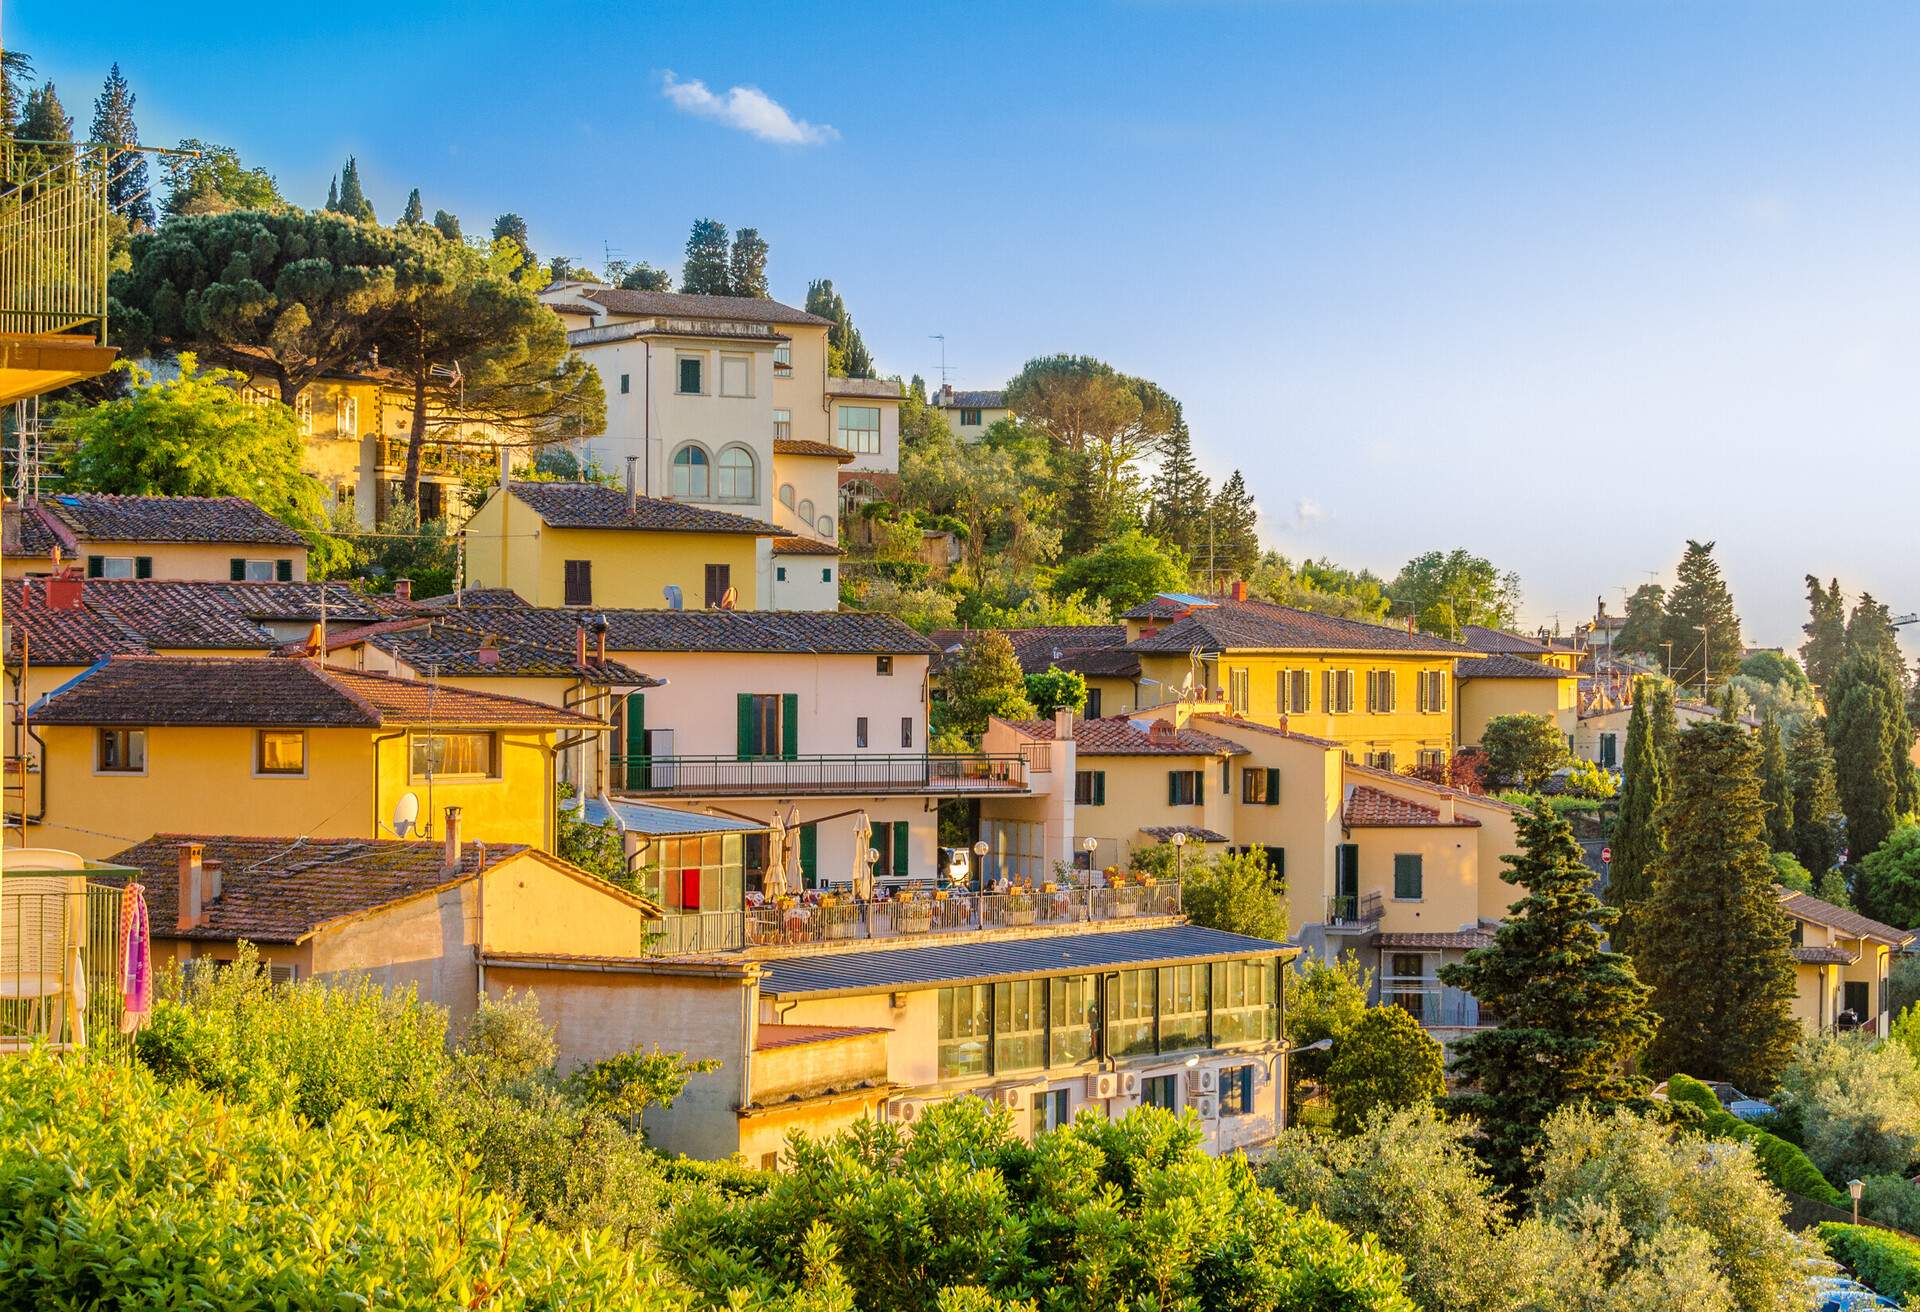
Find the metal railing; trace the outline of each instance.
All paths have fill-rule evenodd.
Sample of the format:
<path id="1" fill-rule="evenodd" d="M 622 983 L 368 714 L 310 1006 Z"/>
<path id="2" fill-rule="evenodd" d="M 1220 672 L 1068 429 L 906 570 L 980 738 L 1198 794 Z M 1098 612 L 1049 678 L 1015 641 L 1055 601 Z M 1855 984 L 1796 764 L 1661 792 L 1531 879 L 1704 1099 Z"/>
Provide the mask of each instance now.
<path id="1" fill-rule="evenodd" d="M 428 441 L 422 445 L 420 469 L 423 473 L 453 476 L 495 473 L 498 468 L 498 451 L 493 448 Z M 376 458 L 379 469 L 396 470 L 405 468 L 410 441 L 404 439 L 382 437 L 379 442 Z"/>
<path id="2" fill-rule="evenodd" d="M 97 343 L 106 343 L 107 285 L 109 253 L 107 188 L 114 146 L 13 141 L 0 144 L 0 332 L 51 334 L 86 328 Z"/>
<path id="3" fill-rule="evenodd" d="M 1359 895 L 1333 895 L 1328 898 L 1325 923 L 1332 926 L 1373 924 L 1382 919 L 1384 914 L 1384 901 L 1381 893 L 1377 891 Z"/>
<path id="4" fill-rule="evenodd" d="M 38 1040 L 69 1048 L 118 1038 L 118 1023 L 122 1009 L 120 923 L 122 889 L 59 873 L 23 873 L 0 880 L 0 1053 Z"/>
<path id="5" fill-rule="evenodd" d="M 705 756 L 613 756 L 612 763 L 622 781 L 618 791 L 639 794 L 670 794 L 688 796 L 838 794 L 993 791 L 1024 792 L 1028 787 L 1027 764 L 1020 755 L 911 755 L 851 754 L 798 756 L 788 759 Z"/>
<path id="6" fill-rule="evenodd" d="M 650 931 L 644 947 L 648 955 L 682 955 L 737 950 L 744 945 L 746 932 L 745 915 L 740 911 L 715 911 L 711 912 L 667 912 L 655 930 Z"/>
<path id="7" fill-rule="evenodd" d="M 768 905 L 746 910 L 746 941 L 755 946 L 795 945 L 892 938 L 931 933 L 998 930 L 1034 926 L 1053 926 L 1177 915 L 1182 904 L 1179 884 L 1162 883 L 1151 886 L 1064 888 L 1051 893 L 1037 890 L 1000 893 L 950 893 L 944 897 L 922 892 L 912 898 L 865 901 L 839 895 L 832 903 L 795 901 L 789 906 Z"/>
<path id="8" fill-rule="evenodd" d="M 1484 1012 L 1474 995 L 1443 984 L 1433 977 L 1383 976 L 1380 980 L 1380 995 L 1382 1004 L 1400 1006 L 1427 1028 L 1480 1028 L 1494 1023 L 1490 1013 Z"/>

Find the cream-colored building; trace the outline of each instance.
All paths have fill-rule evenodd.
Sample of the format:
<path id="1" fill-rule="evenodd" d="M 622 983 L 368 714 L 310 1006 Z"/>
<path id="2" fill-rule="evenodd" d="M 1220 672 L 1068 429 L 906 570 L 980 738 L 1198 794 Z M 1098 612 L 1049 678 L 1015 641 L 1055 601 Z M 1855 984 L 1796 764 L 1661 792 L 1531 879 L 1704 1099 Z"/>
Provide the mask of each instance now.
<path id="1" fill-rule="evenodd" d="M 951 430 L 962 440 L 978 441 L 998 422 L 1014 417 L 1014 412 L 1007 406 L 1005 392 L 1000 390 L 979 390 L 957 391 L 945 384 L 932 395 L 931 403 L 946 419 Z"/>
<path id="2" fill-rule="evenodd" d="M 1831 1033 L 1841 1028 L 1857 1029 L 1883 1039 L 1888 1035 L 1892 1018 L 1888 986 L 1892 955 L 1913 943 L 1915 935 L 1806 894 L 1780 889 L 1781 905 L 1793 922 L 1792 956 L 1796 981 L 1794 1017 L 1811 1033 Z M 1841 1025 L 1846 1014 L 1851 1013 L 1851 1024 Z"/>
<path id="3" fill-rule="evenodd" d="M 308 548 L 305 538 L 241 497 L 122 496 L 97 493 L 55 493 L 49 496 L 8 503 L 0 511 L 0 565 L 9 579 L 70 569 L 95 579 L 216 580 L 240 582 L 284 582 L 305 580 Z"/>
<path id="4" fill-rule="evenodd" d="M 891 380 L 834 377 L 827 380 L 826 393 L 831 415 L 829 441 L 852 457 L 846 468 L 848 477 L 864 474 L 897 474 L 900 463 L 899 419 L 902 396 L 900 384 Z"/>

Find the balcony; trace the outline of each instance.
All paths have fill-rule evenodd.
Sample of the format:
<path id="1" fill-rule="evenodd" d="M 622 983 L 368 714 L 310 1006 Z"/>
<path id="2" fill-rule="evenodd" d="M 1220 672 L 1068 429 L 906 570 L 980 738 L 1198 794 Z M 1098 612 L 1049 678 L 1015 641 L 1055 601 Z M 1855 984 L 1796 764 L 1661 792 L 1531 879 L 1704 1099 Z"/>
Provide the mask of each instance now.
<path id="1" fill-rule="evenodd" d="M 115 148 L 101 145 L 47 145 L 17 142 L 0 143 L 0 403 L 36 395 L 106 371 L 116 352 L 106 343 L 109 248 L 107 186 Z"/>
<path id="2" fill-rule="evenodd" d="M 427 442 L 422 445 L 420 469 L 423 475 L 453 477 L 490 477 L 498 473 L 498 451 L 490 446 Z M 376 457 L 377 467 L 383 471 L 404 471 L 410 444 L 407 440 L 382 437 L 379 441 Z"/>
<path id="3" fill-rule="evenodd" d="M 1443 984 L 1433 977 L 1383 976 L 1380 980 L 1380 997 L 1382 1004 L 1400 1006 L 1428 1029 L 1467 1029 L 1489 1027 L 1496 1023 L 1491 1014 L 1483 1011 L 1477 999 L 1470 994 Z"/>
<path id="4" fill-rule="evenodd" d="M 985 795 L 1020 794 L 1029 791 L 1027 760 L 1018 755 L 917 755 L 853 754 L 800 756 L 784 759 L 707 756 L 614 756 L 616 791 L 628 795 L 702 797 L 739 796 L 793 797 L 807 795 L 867 796 L 893 794 Z"/>
<path id="5" fill-rule="evenodd" d="M 1182 891 L 1176 882 L 1149 886 L 1068 888 L 1053 892 L 965 893 L 934 896 L 922 891 L 911 898 L 864 901 L 839 894 L 817 902 L 796 901 L 790 906 L 763 905 L 745 911 L 745 937 L 750 946 L 795 946 L 1048 926 L 1058 927 L 1179 915 Z"/>
<path id="6" fill-rule="evenodd" d="M 1328 898 L 1324 923 L 1330 928 L 1367 928 L 1379 922 L 1384 916 L 1384 903 L 1382 893 L 1375 891 L 1360 895 L 1335 895 Z"/>
<path id="7" fill-rule="evenodd" d="M 0 1054 L 41 1042 L 62 1050 L 76 1050 L 104 1038 L 117 1038 L 122 1005 L 120 928 L 121 888 L 89 881 L 82 875 L 53 872 L 25 872 L 0 878 Z"/>

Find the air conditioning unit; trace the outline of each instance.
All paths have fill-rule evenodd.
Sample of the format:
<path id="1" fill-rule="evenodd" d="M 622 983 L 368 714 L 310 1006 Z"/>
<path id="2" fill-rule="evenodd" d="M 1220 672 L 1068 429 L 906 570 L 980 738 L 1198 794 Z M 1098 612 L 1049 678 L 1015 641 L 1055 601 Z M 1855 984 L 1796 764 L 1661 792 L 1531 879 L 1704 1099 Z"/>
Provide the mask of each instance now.
<path id="1" fill-rule="evenodd" d="M 918 1119 L 927 1106 L 923 1100 L 913 1099 L 895 1099 L 888 1103 L 888 1116 L 890 1120 L 903 1123 L 910 1123 Z"/>
<path id="2" fill-rule="evenodd" d="M 1141 1080 L 1138 1071 L 1125 1071 L 1119 1073 L 1119 1090 L 1121 1095 L 1127 1097 L 1138 1097 L 1141 1090 Z"/>
<path id="3" fill-rule="evenodd" d="M 1014 1111 L 1027 1110 L 1033 1090 L 1025 1086 L 1009 1086 L 992 1090 L 993 1100 Z"/>
<path id="4" fill-rule="evenodd" d="M 1099 1072 L 1086 1076 L 1086 1096 L 1091 1100 L 1107 1100 L 1118 1096 L 1118 1079 L 1116 1074 L 1111 1072 Z"/>
<path id="5" fill-rule="evenodd" d="M 1217 1092 L 1218 1084 L 1218 1072 L 1211 1068 L 1199 1068 L 1188 1071 L 1186 1077 L 1186 1089 L 1189 1095 L 1213 1094 Z"/>
<path id="6" fill-rule="evenodd" d="M 1213 1120 L 1217 1115 L 1217 1101 L 1212 1095 L 1195 1097 L 1190 1104 L 1197 1116 L 1203 1121 Z"/>

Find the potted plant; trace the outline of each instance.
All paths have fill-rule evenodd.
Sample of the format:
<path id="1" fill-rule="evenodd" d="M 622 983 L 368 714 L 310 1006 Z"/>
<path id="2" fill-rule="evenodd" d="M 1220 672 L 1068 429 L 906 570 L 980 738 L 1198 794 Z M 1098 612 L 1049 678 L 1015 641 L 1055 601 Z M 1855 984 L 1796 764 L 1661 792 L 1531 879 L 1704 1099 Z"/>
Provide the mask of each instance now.
<path id="1" fill-rule="evenodd" d="M 925 933 L 931 926 L 933 905 L 931 900 L 916 897 L 911 889 L 902 890 L 894 905 L 893 918 L 896 933 Z"/>
<path id="2" fill-rule="evenodd" d="M 1004 906 L 1004 914 L 1005 922 L 1010 925 L 1030 925 L 1034 923 L 1036 914 L 1035 900 L 1030 889 L 1021 885 L 1006 895 Z"/>

